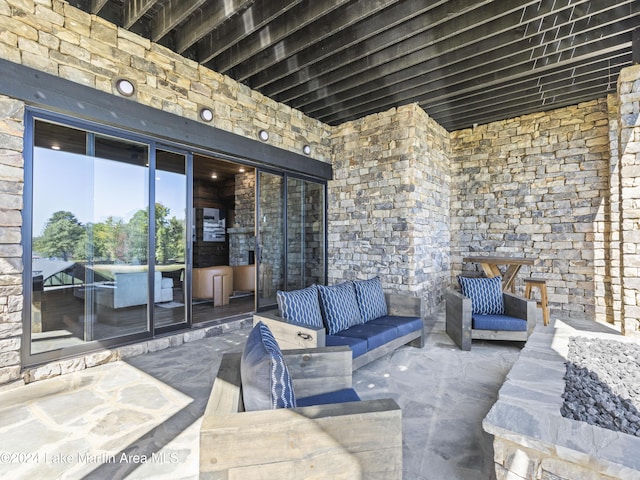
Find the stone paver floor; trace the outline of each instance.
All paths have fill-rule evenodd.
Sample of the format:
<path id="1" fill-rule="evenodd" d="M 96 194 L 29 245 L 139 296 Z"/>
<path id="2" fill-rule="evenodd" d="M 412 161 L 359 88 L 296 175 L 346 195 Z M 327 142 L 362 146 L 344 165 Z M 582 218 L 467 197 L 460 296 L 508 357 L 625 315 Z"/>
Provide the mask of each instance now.
<path id="1" fill-rule="evenodd" d="M 0 478 L 23 479 L 198 479 L 198 431 L 213 379 L 223 352 L 241 350 L 250 329 L 246 328 L 171 348 L 6 390 L 0 392 Z M 354 386 L 363 399 L 393 397 L 403 409 L 404 480 L 485 480 L 492 477 L 493 467 L 491 437 L 483 432 L 481 422 L 497 398 L 498 391 L 519 352 L 520 344 L 505 342 L 474 342 L 472 352 L 461 352 L 443 331 L 442 314 L 427 327 L 427 340 L 424 349 L 405 347 L 354 372 Z"/>

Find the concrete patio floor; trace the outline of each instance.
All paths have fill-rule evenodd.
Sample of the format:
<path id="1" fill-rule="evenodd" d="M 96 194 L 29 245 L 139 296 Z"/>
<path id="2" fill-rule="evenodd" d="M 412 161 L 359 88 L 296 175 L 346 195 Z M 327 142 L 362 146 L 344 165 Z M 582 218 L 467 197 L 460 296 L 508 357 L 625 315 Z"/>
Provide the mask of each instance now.
<path id="1" fill-rule="evenodd" d="M 0 391 L 0 478 L 25 479 L 198 479 L 198 435 L 201 419 L 222 352 L 241 350 L 250 328 L 245 327 L 216 336 L 54 378 Z M 472 352 L 460 351 L 444 332 L 443 314 L 428 320 L 426 344 L 423 349 L 404 347 L 354 372 L 354 386 L 363 399 L 390 397 L 395 399 L 403 409 L 404 480 L 485 480 L 493 477 L 492 437 L 482 431 L 482 421 L 496 399 L 499 388 L 519 353 L 521 344 L 506 342 L 474 342 Z"/>

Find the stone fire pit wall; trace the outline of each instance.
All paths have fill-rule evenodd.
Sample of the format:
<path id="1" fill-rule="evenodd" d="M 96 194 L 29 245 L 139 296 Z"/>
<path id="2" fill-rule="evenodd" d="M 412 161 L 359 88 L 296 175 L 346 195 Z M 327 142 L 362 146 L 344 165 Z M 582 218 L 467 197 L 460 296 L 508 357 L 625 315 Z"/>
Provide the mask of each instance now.
<path id="1" fill-rule="evenodd" d="M 563 403 L 565 365 L 570 337 L 594 337 L 612 339 L 623 342 L 635 340 L 610 333 L 602 333 L 608 328 L 592 322 L 554 320 L 547 328 L 538 324 L 508 376 L 500 391 L 498 400 L 483 421 L 483 429 L 494 436 L 494 456 L 497 479 L 569 479 L 573 480 L 608 479 L 640 480 L 640 438 L 565 418 L 561 414 L 560 410 Z"/>

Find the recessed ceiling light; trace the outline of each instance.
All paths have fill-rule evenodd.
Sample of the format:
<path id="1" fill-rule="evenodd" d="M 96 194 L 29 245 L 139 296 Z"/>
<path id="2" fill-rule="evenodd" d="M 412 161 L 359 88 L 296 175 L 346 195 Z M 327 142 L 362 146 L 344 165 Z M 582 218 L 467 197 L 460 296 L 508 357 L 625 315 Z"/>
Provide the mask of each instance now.
<path id="1" fill-rule="evenodd" d="M 269 133 L 265 130 L 260 130 L 259 133 L 259 138 L 263 141 L 267 141 L 269 138 Z"/>
<path id="2" fill-rule="evenodd" d="M 214 172 L 211 176 L 211 178 L 216 179 L 218 178 L 217 174 L 215 173 Z"/>
<path id="3" fill-rule="evenodd" d="M 245 168 L 241 167 L 240 166 L 239 171 L 240 173 L 244 173 L 245 172 Z"/>
<path id="4" fill-rule="evenodd" d="M 59 150 L 62 148 L 58 145 L 53 145 L 52 144 L 51 149 L 55 150 Z"/>
<path id="5" fill-rule="evenodd" d="M 129 97 L 134 94 L 135 88 L 132 82 L 126 79 L 120 79 L 116 81 L 116 87 L 119 93 L 124 96 Z"/>

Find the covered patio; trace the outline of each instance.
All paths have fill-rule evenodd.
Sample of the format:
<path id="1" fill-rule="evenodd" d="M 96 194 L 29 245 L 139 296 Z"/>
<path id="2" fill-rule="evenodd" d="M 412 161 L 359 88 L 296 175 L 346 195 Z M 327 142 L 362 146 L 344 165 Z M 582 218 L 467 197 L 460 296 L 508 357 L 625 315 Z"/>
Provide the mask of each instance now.
<path id="1" fill-rule="evenodd" d="M 510 467 L 504 452 L 495 453 L 482 424 L 523 345 L 507 342 L 477 342 L 471 352 L 461 352 L 444 332 L 443 293 L 459 275 L 481 272 L 464 258 L 495 256 L 536 259 L 522 267 L 512 283 L 516 293 L 524 294 L 524 277 L 545 278 L 552 321 L 544 332 L 553 332 L 557 321 L 577 330 L 600 330 L 633 338 L 640 336 L 640 8 L 637 1 L 443 1 L 426 4 L 410 1 L 229 1 L 0 0 L 0 432 L 19 462 L 0 462 L 0 475 L 118 478 L 197 478 L 197 430 L 221 353 L 241 350 L 252 315 L 230 316 L 221 322 L 205 312 L 196 326 L 185 309 L 186 328 L 163 332 L 148 328 L 149 316 L 140 317 L 145 330 L 136 341 L 97 343 L 34 360 L 31 356 L 32 272 L 32 227 L 23 221 L 33 203 L 32 164 L 33 116 L 63 117 L 73 129 L 89 124 L 180 149 L 181 155 L 214 155 L 306 179 L 320 171 L 323 210 L 321 248 L 326 284 L 379 277 L 385 290 L 422 298 L 427 336 L 423 350 L 404 348 L 355 372 L 356 389 L 362 397 L 392 396 L 403 408 L 405 479 L 484 479 Z M 245 232 L 250 238 L 255 232 L 251 219 Z"/>

